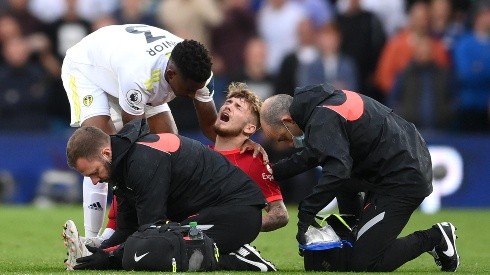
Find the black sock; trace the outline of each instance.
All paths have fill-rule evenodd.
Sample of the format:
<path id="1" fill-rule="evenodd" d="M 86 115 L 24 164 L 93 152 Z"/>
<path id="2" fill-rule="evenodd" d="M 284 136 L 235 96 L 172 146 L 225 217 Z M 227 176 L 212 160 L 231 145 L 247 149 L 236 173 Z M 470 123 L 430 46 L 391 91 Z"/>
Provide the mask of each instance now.
<path id="1" fill-rule="evenodd" d="M 438 228 L 434 227 L 433 227 L 429 229 L 428 228 L 427 233 L 428 233 L 431 240 L 432 240 L 433 246 L 433 247 L 437 246 L 441 244 L 442 238 L 443 237 L 441 232 Z"/>

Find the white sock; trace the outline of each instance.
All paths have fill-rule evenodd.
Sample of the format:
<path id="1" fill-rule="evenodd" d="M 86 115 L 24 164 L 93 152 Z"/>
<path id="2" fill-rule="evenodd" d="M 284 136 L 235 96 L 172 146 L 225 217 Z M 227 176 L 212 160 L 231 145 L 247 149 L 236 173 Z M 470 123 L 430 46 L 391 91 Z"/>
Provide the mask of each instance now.
<path id="1" fill-rule="evenodd" d="M 105 213 L 107 202 L 108 184 L 104 182 L 94 185 L 89 177 L 84 177 L 83 184 L 83 203 L 84 217 L 85 237 L 93 237 L 97 236 L 99 232 L 105 217 Z"/>

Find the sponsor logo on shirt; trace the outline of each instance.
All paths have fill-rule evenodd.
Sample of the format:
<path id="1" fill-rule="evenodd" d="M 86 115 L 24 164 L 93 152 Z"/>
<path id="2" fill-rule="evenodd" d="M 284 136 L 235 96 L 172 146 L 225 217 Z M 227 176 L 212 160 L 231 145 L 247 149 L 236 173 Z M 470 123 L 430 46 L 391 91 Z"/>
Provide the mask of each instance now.
<path id="1" fill-rule="evenodd" d="M 274 179 L 273 175 L 265 173 L 262 173 L 262 178 L 265 180 L 273 181 Z"/>

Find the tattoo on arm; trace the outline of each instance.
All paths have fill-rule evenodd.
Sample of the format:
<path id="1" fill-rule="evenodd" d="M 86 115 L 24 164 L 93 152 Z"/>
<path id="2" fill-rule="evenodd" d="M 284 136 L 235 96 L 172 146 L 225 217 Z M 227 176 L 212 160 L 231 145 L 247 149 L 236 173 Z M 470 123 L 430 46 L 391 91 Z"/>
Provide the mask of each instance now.
<path id="1" fill-rule="evenodd" d="M 265 209 L 267 214 L 263 215 L 262 220 L 262 224 L 261 231 L 264 232 L 272 231 L 285 226 L 288 222 L 289 218 L 288 216 L 287 209 L 284 204 L 282 200 L 272 201 L 274 202 L 269 203 Z"/>

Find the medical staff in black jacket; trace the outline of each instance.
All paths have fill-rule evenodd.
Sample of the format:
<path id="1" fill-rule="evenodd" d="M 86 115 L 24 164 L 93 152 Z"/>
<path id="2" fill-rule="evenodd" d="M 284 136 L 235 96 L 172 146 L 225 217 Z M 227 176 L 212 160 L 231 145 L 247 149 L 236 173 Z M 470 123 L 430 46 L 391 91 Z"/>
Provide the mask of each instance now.
<path id="1" fill-rule="evenodd" d="M 76 130 L 68 141 L 67 150 L 68 164 L 83 175 L 91 178 L 94 184 L 105 180 L 113 185 L 118 199 L 117 230 L 103 245 L 107 247 L 120 244 L 141 225 L 167 220 L 187 224 L 191 221 L 197 221 L 199 225 L 211 226 L 204 232 L 217 243 L 223 262 L 228 258 L 222 256 L 232 252 L 234 257 L 246 259 L 237 265 L 220 266 L 225 269 L 275 271 L 275 267 L 259 255 L 257 251 L 247 244 L 253 241 L 261 230 L 261 211 L 266 202 L 261 190 L 246 174 L 228 161 L 225 157 L 197 141 L 181 136 L 169 133 L 159 134 L 150 134 L 145 120 L 134 120 L 124 126 L 118 134 L 111 136 L 94 127 L 83 127 Z M 99 265 L 94 258 L 95 266 L 90 264 L 83 266 L 89 269 L 112 268 L 120 266 Z M 255 265 L 245 264 L 255 260 Z M 106 256 L 102 251 L 98 251 L 102 256 Z"/>
<path id="2" fill-rule="evenodd" d="M 297 87 L 294 97 L 282 94 L 274 96 L 264 101 L 261 111 L 261 123 L 265 135 L 274 141 L 285 142 L 302 150 L 272 166 L 274 177 L 279 180 L 295 175 L 317 166 L 322 166 L 322 175 L 310 194 L 302 200 L 299 206 L 297 239 L 303 245 L 305 241 L 304 234 L 315 219 L 315 215 L 335 198 L 343 198 L 339 202 L 339 211 L 344 214 L 355 214 L 359 219 L 356 238 L 348 268 L 352 271 L 392 271 L 425 252 L 430 252 L 444 271 L 455 271 L 459 264 L 459 257 L 456 251 L 455 240 L 455 227 L 449 223 L 437 223 L 430 229 L 416 232 L 403 238 L 397 238 L 413 212 L 432 191 L 432 172 L 430 155 L 425 142 L 413 124 L 406 121 L 378 102 L 366 96 L 348 90 L 339 90 L 328 84 Z M 358 192 L 366 192 L 363 204 L 358 204 L 357 196 Z"/>

